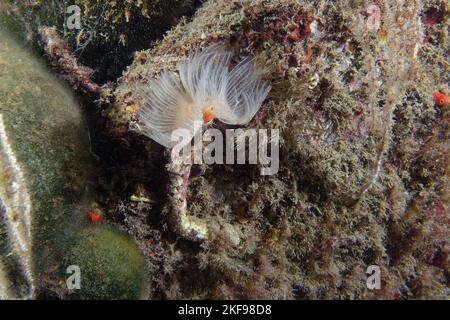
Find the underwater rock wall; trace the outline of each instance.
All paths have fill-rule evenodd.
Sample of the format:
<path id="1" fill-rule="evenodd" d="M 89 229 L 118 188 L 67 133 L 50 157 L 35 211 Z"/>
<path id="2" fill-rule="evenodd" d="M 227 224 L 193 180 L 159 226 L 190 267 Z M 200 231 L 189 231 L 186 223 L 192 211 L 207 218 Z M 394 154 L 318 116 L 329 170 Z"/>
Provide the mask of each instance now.
<path id="1" fill-rule="evenodd" d="M 1 43 L 11 44 L 0 49 L 0 109 L 5 133 L 0 148 L 3 163 L 19 163 L 24 174 L 15 174 L 17 182 L 25 181 L 31 204 L 33 249 L 34 278 L 40 288 L 39 297 L 117 298 L 324 299 L 424 299 L 448 297 L 449 258 L 448 179 L 448 109 L 432 99 L 436 91 L 448 95 L 448 2 L 441 0 L 339 0 L 335 1 L 257 0 L 222 1 L 208 0 L 190 20 L 183 19 L 162 39 L 151 45 L 140 27 L 150 28 L 142 5 L 146 3 L 149 16 L 154 1 L 121 2 L 102 11 L 99 1 L 78 1 L 88 22 L 82 33 L 65 33 L 60 21 L 49 13 L 61 11 L 63 1 L 37 2 L 35 7 L 11 6 L 31 35 L 43 24 L 56 32 L 80 61 L 101 73 L 97 81 L 115 80 L 135 49 L 151 48 L 136 52 L 131 65 L 97 102 L 94 149 L 102 165 L 97 183 L 92 182 L 86 132 L 77 104 L 46 74 L 30 72 L 36 64 L 23 55 L 24 65 L 14 64 L 14 73 L 24 77 L 11 80 L 11 51 L 24 55 L 4 34 Z M 273 176 L 261 176 L 258 165 L 193 165 L 187 191 L 188 214 L 210 226 L 212 237 L 201 243 L 186 240 L 170 231 L 165 210 L 170 186 L 164 149 L 141 134 L 136 114 L 148 98 L 149 80 L 164 70 L 176 71 L 178 63 L 198 50 L 220 42 L 233 52 L 232 65 L 247 56 L 254 57 L 273 89 L 248 128 L 280 129 L 280 171 Z M 0 241 L 0 295 L 27 298 L 31 284 L 20 256 L 30 248 L 16 249 L 10 235 Z M 67 293 L 63 286 L 63 277 L 49 256 L 64 261 L 76 261 L 87 269 L 87 291 Z M 12 175 L 2 173 L 2 233 L 9 234 L 12 225 L 25 226 L 20 234 L 27 236 L 26 213 L 12 220 L 3 208 L 13 201 L 6 182 Z M 382 290 L 368 290 L 366 269 L 373 264 L 381 268 Z M 83 215 L 97 201 L 103 209 L 105 221 L 100 225 L 90 225 Z M 138 249 L 121 234 L 102 225 L 117 224 L 137 241 Z M 96 59 L 95 51 L 115 55 L 117 61 Z M 171 2 L 157 2 L 165 5 L 153 20 L 157 25 Z M 94 278 L 100 267 L 105 272 L 106 282 Z M 117 269 L 102 268 L 113 260 L 118 262 Z M 215 122 L 213 126 L 223 131 L 227 127 Z M 14 281 L 13 292 L 3 284 Z M 10 272 L 17 267 L 24 272 L 17 275 Z M 13 250 L 15 254 L 5 262 L 4 257 Z M 133 279 L 128 287 L 123 279 Z M 111 274 L 117 281 L 107 282 Z"/>
<path id="2" fill-rule="evenodd" d="M 42 27 L 56 27 L 61 38 L 65 40 L 72 51 L 84 65 L 95 69 L 94 79 L 102 83 L 113 80 L 120 75 L 123 69 L 131 62 L 132 56 L 135 51 L 150 47 L 153 41 L 159 37 L 182 16 L 191 14 L 200 1 L 192 0 L 137 0 L 127 1 L 73 0 L 41 1 L 19 1 L 9 0 L 11 11 L 21 18 L 28 37 L 37 39 L 38 30 Z M 69 28 L 67 24 L 70 18 L 76 12 L 69 7 L 76 5 L 79 9 L 81 27 L 73 29 Z"/>
<path id="3" fill-rule="evenodd" d="M 163 241 L 163 288 L 167 298 L 261 298 L 280 299 L 445 297 L 448 271 L 448 223 L 445 206 L 447 180 L 445 154 L 446 111 L 435 105 L 432 97 L 435 90 L 448 91 L 448 63 L 444 61 L 449 39 L 443 17 L 449 8 L 441 1 L 237 1 L 222 1 L 210 0 L 199 9 L 191 22 L 181 23 L 171 31 L 152 49 L 137 53 L 133 63 L 119 80 L 114 94 L 116 103 L 109 110 L 111 133 L 126 139 L 129 128 L 138 126 L 135 113 L 148 98 L 148 79 L 157 77 L 162 70 L 176 71 L 178 63 L 192 53 L 215 43 L 223 43 L 234 52 L 235 63 L 245 56 L 255 56 L 273 87 L 266 102 L 248 127 L 261 128 L 279 128 L 281 132 L 281 157 L 279 174 L 262 178 L 256 166 L 200 165 L 191 177 L 188 194 L 188 212 L 216 226 L 233 225 L 243 238 L 238 247 L 229 242 L 226 228 L 218 228 L 215 239 L 197 247 L 178 243 L 168 249 Z M 365 271 L 370 264 L 380 266 L 383 277 L 382 291 L 371 291 L 366 288 Z M 431 158 L 438 162 L 420 161 L 428 173 L 425 184 L 415 168 L 417 157 Z M 145 144 L 151 155 L 159 151 L 155 142 Z M 159 187 L 149 182 L 148 190 Z M 431 253 L 425 259 L 422 249 Z"/>

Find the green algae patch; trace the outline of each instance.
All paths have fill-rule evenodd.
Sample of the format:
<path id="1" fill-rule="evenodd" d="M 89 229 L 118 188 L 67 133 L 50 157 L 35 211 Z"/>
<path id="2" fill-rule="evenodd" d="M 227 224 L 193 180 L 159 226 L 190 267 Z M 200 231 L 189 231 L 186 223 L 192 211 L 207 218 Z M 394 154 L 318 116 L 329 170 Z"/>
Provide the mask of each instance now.
<path id="1" fill-rule="evenodd" d="M 74 290 L 74 293 L 69 297 L 77 299 L 136 299 L 140 298 L 143 286 L 144 264 L 144 260 L 136 244 L 129 238 L 126 235 L 108 228 L 89 228 L 82 231 L 74 238 L 72 246 L 68 248 L 65 260 L 67 265 L 75 265 L 79 266 L 81 274 L 81 290 Z"/>
<path id="2" fill-rule="evenodd" d="M 2 217 L 2 231 L 7 233 L 0 253 L 0 257 L 10 261 L 9 252 L 17 247 L 17 242 L 26 238 L 26 244 L 31 243 L 31 252 L 21 252 L 17 254 L 18 261 L 5 262 L 5 265 L 21 265 L 21 272 L 6 272 L 12 275 L 14 283 L 18 281 L 16 274 L 31 274 L 28 285 L 32 296 L 39 296 L 41 291 L 50 288 L 58 297 L 63 290 L 64 280 L 54 278 L 59 261 L 56 247 L 68 229 L 77 228 L 84 220 L 85 213 L 95 196 L 95 183 L 92 159 L 89 150 L 88 132 L 82 109 L 68 88 L 62 84 L 54 75 L 47 71 L 44 63 L 29 53 L 29 48 L 4 30 L 10 30 L 10 25 L 3 25 L 6 20 L 1 20 L 0 42 L 0 111 L 2 126 L 2 161 L 10 165 L 1 169 L 6 179 L 0 179 L 0 189 L 13 191 L 3 193 L 0 202 Z M 11 221 L 18 213 L 23 220 L 30 219 L 26 232 L 18 232 Z M 31 258 L 32 263 L 24 263 Z M 21 235 L 30 233 L 30 237 Z"/>
<path id="3" fill-rule="evenodd" d="M 1 122 L 0 149 L 1 170 L 0 179 L 0 230 L 3 236 L 0 242 L 0 297 L 11 298 L 97 298 L 114 299 L 139 298 L 143 279 L 143 260 L 136 245 L 123 234 L 110 230 L 105 226 L 100 229 L 86 229 L 89 223 L 85 213 L 91 210 L 97 198 L 95 173 L 90 148 L 88 128 L 82 108 L 68 87 L 49 71 L 41 59 L 30 53 L 31 49 L 18 38 L 13 18 L 2 13 L 0 17 L 10 17 L 1 20 L 0 39 L 0 118 Z M 82 290 L 70 292 L 65 280 L 71 275 L 66 273 L 68 265 L 79 265 L 82 273 Z M 19 250 L 18 240 L 24 240 L 29 250 Z M 21 224 L 12 222 L 12 217 L 19 217 Z M 12 286 L 14 290 L 1 290 Z"/>

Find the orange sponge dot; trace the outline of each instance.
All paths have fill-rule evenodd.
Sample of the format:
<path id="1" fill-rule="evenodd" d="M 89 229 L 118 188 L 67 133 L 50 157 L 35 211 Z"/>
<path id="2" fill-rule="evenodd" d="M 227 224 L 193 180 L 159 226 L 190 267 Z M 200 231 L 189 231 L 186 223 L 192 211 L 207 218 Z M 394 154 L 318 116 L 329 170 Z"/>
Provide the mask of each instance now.
<path id="1" fill-rule="evenodd" d="M 103 216 L 99 213 L 95 211 L 89 211 L 87 214 L 87 218 L 89 221 L 90 222 L 94 224 L 101 222 L 103 218 Z"/>
<path id="2" fill-rule="evenodd" d="M 448 97 L 444 94 L 438 91 L 433 94 L 433 98 L 436 104 L 440 107 L 444 107 L 448 106 L 449 101 Z"/>

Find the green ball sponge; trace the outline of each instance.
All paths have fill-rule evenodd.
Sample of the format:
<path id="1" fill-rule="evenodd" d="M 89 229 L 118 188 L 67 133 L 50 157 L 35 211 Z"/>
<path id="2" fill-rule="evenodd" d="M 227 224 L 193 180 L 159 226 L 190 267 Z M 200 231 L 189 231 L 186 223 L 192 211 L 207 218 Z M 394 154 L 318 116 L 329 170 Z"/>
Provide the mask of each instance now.
<path id="1" fill-rule="evenodd" d="M 138 299 L 141 297 L 144 280 L 144 260 L 136 244 L 128 237 L 123 233 L 107 228 L 95 227 L 83 230 L 77 235 L 66 253 L 65 263 L 68 265 L 75 265 L 79 266 L 81 274 L 81 288 L 78 290 L 74 290 L 70 297 L 76 299 Z"/>

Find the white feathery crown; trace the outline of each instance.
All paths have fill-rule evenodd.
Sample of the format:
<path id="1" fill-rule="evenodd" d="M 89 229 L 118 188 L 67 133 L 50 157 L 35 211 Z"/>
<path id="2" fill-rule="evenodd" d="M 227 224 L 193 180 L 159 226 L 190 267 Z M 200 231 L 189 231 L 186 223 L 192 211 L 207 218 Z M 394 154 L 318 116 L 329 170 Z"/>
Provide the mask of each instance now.
<path id="1" fill-rule="evenodd" d="M 271 88 L 268 84 L 262 81 L 262 71 L 255 66 L 254 60 L 246 58 L 230 70 L 231 52 L 224 50 L 221 45 L 214 45 L 199 53 L 195 53 L 178 66 L 179 73 L 163 71 L 159 78 L 150 80 L 150 92 L 148 100 L 141 108 L 137 114 L 142 125 L 144 134 L 164 146 L 169 148 L 173 146 L 171 139 L 172 131 L 179 129 L 186 129 L 193 136 L 201 127 L 216 118 L 226 124 L 245 125 L 252 119 L 261 106 Z"/>

